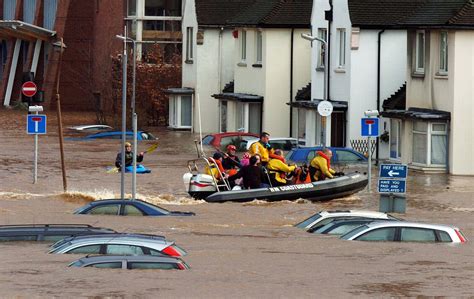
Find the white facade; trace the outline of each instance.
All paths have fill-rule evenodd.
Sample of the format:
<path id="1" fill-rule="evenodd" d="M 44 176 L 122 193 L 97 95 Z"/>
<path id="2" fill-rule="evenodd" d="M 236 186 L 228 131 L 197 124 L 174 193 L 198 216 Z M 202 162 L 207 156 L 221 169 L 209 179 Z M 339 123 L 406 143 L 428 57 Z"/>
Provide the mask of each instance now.
<path id="1" fill-rule="evenodd" d="M 451 113 L 451 120 L 430 121 L 408 120 L 400 121 L 402 127 L 401 134 L 401 162 L 409 163 L 411 167 L 421 169 L 425 171 L 444 171 L 447 165 L 450 174 L 461 175 L 474 175 L 474 110 L 474 89 L 472 83 L 474 79 L 474 30 L 437 30 L 411 31 L 408 37 L 408 55 L 406 72 L 407 78 L 407 109 L 411 107 L 432 109 L 446 111 Z M 423 68 L 417 67 L 416 58 L 418 52 L 416 38 L 418 33 L 423 34 L 425 38 Z M 441 67 L 443 59 L 441 53 L 443 52 L 442 33 L 447 35 L 447 61 L 446 68 Z"/>
<path id="2" fill-rule="evenodd" d="M 350 141 L 362 139 L 360 135 L 360 120 L 364 115 L 364 110 L 381 109 L 382 101 L 398 90 L 405 83 L 406 39 L 406 31 L 387 30 L 381 34 L 380 89 L 380 107 L 377 107 L 377 66 L 379 30 L 372 30 L 353 28 L 350 19 L 347 0 L 333 1 L 333 20 L 330 25 L 330 39 L 329 43 L 330 53 L 329 86 L 330 84 L 329 96 L 330 100 L 347 102 L 348 108 L 346 115 L 346 126 L 344 138 L 346 146 L 350 146 Z M 321 43 L 314 40 L 312 50 L 311 76 L 312 80 L 312 100 L 318 100 L 323 99 L 325 68 L 320 66 Z M 328 30 L 328 23 L 325 19 L 325 12 L 331 9 L 328 0 L 315 0 L 313 5 L 312 22 L 312 36 L 321 37 L 322 30 Z M 321 125 L 321 119 L 316 110 L 306 110 L 306 140 L 309 145 L 322 143 L 320 131 Z M 326 145 L 331 145 L 331 120 L 328 116 L 326 126 Z M 388 143 L 380 142 L 380 158 L 388 158 Z M 390 128 L 387 120 L 381 119 L 381 132 Z"/>

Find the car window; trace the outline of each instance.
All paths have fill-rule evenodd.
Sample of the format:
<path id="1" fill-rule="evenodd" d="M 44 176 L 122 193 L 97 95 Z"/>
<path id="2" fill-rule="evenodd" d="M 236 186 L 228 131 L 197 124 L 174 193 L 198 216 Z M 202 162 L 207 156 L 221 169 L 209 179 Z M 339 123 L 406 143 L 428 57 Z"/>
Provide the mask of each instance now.
<path id="1" fill-rule="evenodd" d="M 436 238 L 435 231 L 431 229 L 417 228 L 402 228 L 401 231 L 401 241 L 410 242 L 436 242 Z"/>
<path id="2" fill-rule="evenodd" d="M 354 236 L 367 229 L 368 229 L 368 226 L 366 225 L 362 225 L 362 226 L 355 228 L 355 229 L 348 232 L 340 237 L 342 239 L 348 240 L 352 238 Z"/>
<path id="3" fill-rule="evenodd" d="M 376 229 L 368 232 L 356 238 L 356 240 L 363 241 L 394 241 L 396 228 L 379 228 L 381 229 Z"/>
<path id="4" fill-rule="evenodd" d="M 101 245 L 87 245 L 85 246 L 81 246 L 73 249 L 65 253 L 82 254 L 99 254 L 100 252 Z"/>
<path id="5" fill-rule="evenodd" d="M 169 263 L 149 262 L 129 262 L 128 264 L 128 268 L 131 269 L 166 269 L 164 270 L 173 269 L 179 269 L 177 265 L 173 263 Z"/>
<path id="6" fill-rule="evenodd" d="M 305 228 L 310 224 L 314 222 L 320 218 L 323 217 L 318 213 L 316 214 L 315 214 L 301 222 L 295 225 L 297 227 L 301 228 Z"/>
<path id="7" fill-rule="evenodd" d="M 129 216 L 142 216 L 144 215 L 143 212 L 131 204 L 125 204 L 124 207 L 124 215 Z"/>
<path id="8" fill-rule="evenodd" d="M 329 231 L 328 234 L 332 234 L 341 235 L 346 233 L 360 226 L 362 224 L 358 223 L 353 223 L 355 224 L 349 224 L 341 225 Z"/>
<path id="9" fill-rule="evenodd" d="M 72 235 L 44 235 L 43 240 L 44 241 L 49 241 L 56 242 L 63 239 L 67 237 L 69 237 Z"/>
<path id="10" fill-rule="evenodd" d="M 443 231 L 437 231 L 441 242 L 452 242 L 452 240 L 448 233 L 447 233 Z"/>
<path id="11" fill-rule="evenodd" d="M 148 134 L 143 132 L 140 134 L 142 139 L 144 140 L 148 140 L 149 138 Z"/>
<path id="12" fill-rule="evenodd" d="M 205 136 L 202 140 L 202 144 L 205 145 L 210 145 L 214 139 L 214 137 L 210 135 Z"/>
<path id="13" fill-rule="evenodd" d="M 151 249 L 149 249 L 150 255 L 157 256 L 165 256 L 167 255 L 157 250 Z"/>
<path id="14" fill-rule="evenodd" d="M 292 157 L 294 152 L 295 151 L 291 150 L 286 154 L 285 158 L 287 161 L 291 160 Z"/>
<path id="15" fill-rule="evenodd" d="M 0 236 L 0 241 L 35 241 L 37 240 L 37 236 L 35 235 L 26 235 L 20 236 L 16 235 L 18 236 Z"/>
<path id="16" fill-rule="evenodd" d="M 269 142 L 272 148 L 275 149 L 287 150 L 291 150 L 291 143 L 288 147 L 286 140 L 278 140 L 274 141 L 271 141 Z"/>
<path id="17" fill-rule="evenodd" d="M 170 212 L 164 209 L 145 202 L 140 203 L 142 204 L 149 207 L 149 208 L 154 210 L 161 214 L 166 215 L 168 215 Z"/>
<path id="18" fill-rule="evenodd" d="M 108 244 L 106 250 L 107 254 L 114 255 L 144 255 L 144 253 L 141 247 L 132 245 L 131 245 L 130 245 Z"/>
<path id="19" fill-rule="evenodd" d="M 111 268 L 118 269 L 122 268 L 122 262 L 110 262 L 108 263 L 99 263 L 88 265 L 87 267 L 105 268 Z"/>
<path id="20" fill-rule="evenodd" d="M 336 150 L 337 158 L 338 161 L 341 162 L 354 162 L 363 161 L 363 159 L 354 153 L 353 153 L 349 151 L 340 150 Z"/>
<path id="21" fill-rule="evenodd" d="M 307 156 L 307 160 L 309 164 L 313 159 L 315 156 L 316 152 L 314 151 L 309 151 Z"/>
<path id="22" fill-rule="evenodd" d="M 240 136 L 229 136 L 227 137 L 222 137 L 221 139 L 221 143 L 220 147 L 224 150 L 229 144 L 235 145 L 236 147 L 240 147 L 242 141 L 242 137 Z"/>
<path id="23" fill-rule="evenodd" d="M 88 214 L 95 215 L 118 215 L 119 209 L 120 204 L 112 204 L 110 205 L 105 205 L 92 208 L 88 213 Z"/>

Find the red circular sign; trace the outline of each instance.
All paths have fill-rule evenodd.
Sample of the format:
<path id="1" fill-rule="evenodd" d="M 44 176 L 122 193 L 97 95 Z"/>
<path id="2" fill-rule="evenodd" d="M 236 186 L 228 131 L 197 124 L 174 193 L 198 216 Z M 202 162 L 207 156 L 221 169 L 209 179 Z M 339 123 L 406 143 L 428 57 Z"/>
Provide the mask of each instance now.
<path id="1" fill-rule="evenodd" d="M 36 93 L 37 92 L 37 88 L 36 84 L 32 81 L 26 81 L 22 86 L 22 93 L 27 97 L 33 97 Z"/>

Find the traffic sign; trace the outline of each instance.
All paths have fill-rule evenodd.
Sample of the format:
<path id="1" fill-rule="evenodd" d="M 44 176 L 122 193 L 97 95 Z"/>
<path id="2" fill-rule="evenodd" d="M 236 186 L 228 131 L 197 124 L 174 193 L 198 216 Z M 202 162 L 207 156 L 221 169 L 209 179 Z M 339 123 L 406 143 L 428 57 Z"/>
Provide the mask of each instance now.
<path id="1" fill-rule="evenodd" d="M 326 117 L 331 115 L 333 111 L 333 107 L 332 103 L 326 100 L 322 101 L 318 104 L 317 109 L 318 112 L 321 116 Z"/>
<path id="2" fill-rule="evenodd" d="M 46 134 L 46 115 L 32 114 L 31 115 L 27 115 L 27 134 Z"/>
<path id="3" fill-rule="evenodd" d="M 27 81 L 22 85 L 22 89 L 21 89 L 24 96 L 29 97 L 33 97 L 37 92 L 37 88 L 36 84 L 32 81 Z"/>
<path id="4" fill-rule="evenodd" d="M 377 118 L 362 118 L 361 121 L 361 136 L 364 137 L 375 137 L 379 136 L 379 119 Z"/>
<path id="5" fill-rule="evenodd" d="M 384 179 L 379 179 L 378 182 L 378 192 L 381 193 L 406 193 L 406 181 L 404 180 Z"/>
<path id="6" fill-rule="evenodd" d="M 383 164 L 380 166 L 380 170 L 379 177 L 382 178 L 391 178 L 406 179 L 408 168 L 407 170 L 407 165 L 403 164 Z"/>

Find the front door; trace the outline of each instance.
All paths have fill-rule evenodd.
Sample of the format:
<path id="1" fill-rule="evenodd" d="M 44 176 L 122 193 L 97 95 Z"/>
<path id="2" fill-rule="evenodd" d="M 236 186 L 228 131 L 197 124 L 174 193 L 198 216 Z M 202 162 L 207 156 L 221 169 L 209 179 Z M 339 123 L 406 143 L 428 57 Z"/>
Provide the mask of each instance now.
<path id="1" fill-rule="evenodd" d="M 345 111 L 334 111 L 331 115 L 331 146 L 336 147 L 345 147 L 345 126 L 346 122 Z"/>

